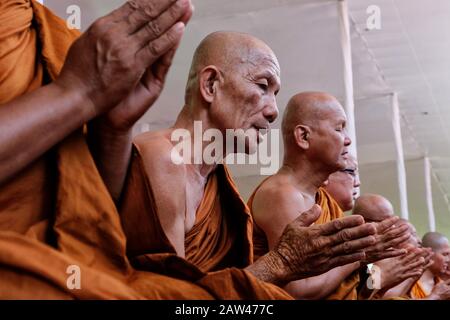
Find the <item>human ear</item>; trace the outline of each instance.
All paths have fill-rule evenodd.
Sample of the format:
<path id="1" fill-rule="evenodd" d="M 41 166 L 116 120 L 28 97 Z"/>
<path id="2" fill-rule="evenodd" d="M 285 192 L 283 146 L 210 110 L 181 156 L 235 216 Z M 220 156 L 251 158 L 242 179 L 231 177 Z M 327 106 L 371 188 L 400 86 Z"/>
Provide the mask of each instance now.
<path id="1" fill-rule="evenodd" d="M 218 81 L 219 81 L 220 73 L 217 67 L 213 66 L 207 66 L 201 70 L 199 77 L 199 86 L 200 92 L 203 98 L 206 102 L 211 103 L 213 100 L 216 93 Z"/>
<path id="2" fill-rule="evenodd" d="M 294 130 L 294 135 L 296 143 L 300 148 L 305 149 L 305 150 L 309 148 L 310 140 L 311 130 L 309 126 L 301 125 L 297 125 Z"/>

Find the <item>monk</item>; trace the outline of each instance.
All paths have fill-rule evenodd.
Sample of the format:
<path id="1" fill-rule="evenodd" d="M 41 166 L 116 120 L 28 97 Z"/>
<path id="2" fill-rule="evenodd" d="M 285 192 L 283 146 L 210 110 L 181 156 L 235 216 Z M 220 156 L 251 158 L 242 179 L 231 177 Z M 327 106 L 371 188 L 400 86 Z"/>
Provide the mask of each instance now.
<path id="1" fill-rule="evenodd" d="M 412 278 L 419 277 L 423 272 L 424 268 L 429 262 L 430 257 L 426 250 L 422 250 L 418 248 L 416 240 L 411 232 L 409 225 L 405 224 L 401 218 L 396 223 L 397 227 L 407 228 L 406 240 L 397 246 L 408 251 L 408 253 L 402 256 L 376 261 L 367 272 L 366 277 L 370 272 L 370 278 L 364 280 L 359 289 L 359 299 L 388 299 L 400 297 L 405 294 L 406 286 L 410 287 L 413 284 L 407 281 Z M 366 221 L 377 223 L 384 221 L 394 216 L 394 210 L 392 205 L 389 200 L 379 195 L 373 194 L 364 194 L 356 199 L 353 214 L 359 215 L 363 216 Z"/>
<path id="2" fill-rule="evenodd" d="M 448 270 L 448 266 L 450 262 L 450 248 L 448 239 L 443 235 L 437 232 L 427 232 L 422 239 L 422 245 L 427 248 L 431 248 L 433 252 L 432 259 L 431 257 L 432 263 L 430 267 L 426 269 L 416 284 L 417 284 L 418 288 L 412 288 L 408 295 L 413 299 L 430 300 L 450 300 L 450 281 L 448 280 L 444 281 L 442 278 L 447 276 Z"/>
<path id="3" fill-rule="evenodd" d="M 347 211 L 352 210 L 359 191 L 360 184 L 361 184 L 358 171 L 358 165 L 356 159 L 352 154 L 348 154 L 347 163 L 345 168 L 337 171 L 331 174 L 328 178 L 325 184 L 324 188 L 327 193 L 331 195 L 333 199 L 337 202 L 339 206 L 343 211 Z"/>
<path id="4" fill-rule="evenodd" d="M 158 97 L 174 53 L 192 11 L 189 1 L 160 0 L 138 0 L 128 2 L 110 14 L 98 20 L 81 36 L 76 32 L 68 30 L 65 23 L 35 1 L 0 1 L 0 76 L 0 285 L 0 298 L 57 299 L 83 298 L 88 299 L 285 299 L 290 297 L 277 287 L 258 280 L 247 271 L 234 269 L 208 275 L 178 256 L 169 254 L 143 257 L 140 271 L 132 267 L 126 255 L 126 240 L 116 205 L 120 200 L 131 148 L 129 139 L 130 127 Z M 363 225 L 359 217 L 322 228 L 303 228 L 318 212 L 313 210 L 305 214 L 304 220 L 294 223 L 270 261 L 276 262 L 288 257 L 282 249 L 291 249 L 297 237 L 314 234 L 320 239 L 291 259 L 300 265 L 296 269 L 287 260 L 274 266 L 280 273 L 267 273 L 262 264 L 259 273 L 272 276 L 273 281 L 283 281 L 308 271 L 303 266 L 315 267 L 310 261 L 316 251 L 329 253 L 322 256 L 328 266 L 361 258 L 362 253 L 356 253 L 370 238 L 371 229 Z M 354 239 L 346 256 L 342 249 L 342 229 Z M 78 273 L 78 281 L 70 282 L 71 269 Z M 83 124 L 89 121 L 88 127 L 82 130 Z M 170 277 L 155 272 L 170 274 Z"/>
<path id="5" fill-rule="evenodd" d="M 224 146 L 227 128 L 247 130 L 247 137 L 236 136 L 236 140 L 243 139 L 245 152 L 252 153 L 261 139 L 260 129 L 267 129 L 278 115 L 275 97 L 280 87 L 280 67 L 272 50 L 262 41 L 250 35 L 236 32 L 216 32 L 207 36 L 199 45 L 194 54 L 185 92 L 185 104 L 172 128 L 142 134 L 136 137 L 132 163 L 121 207 L 121 218 L 128 242 L 128 252 L 136 268 L 151 255 L 171 253 L 186 259 L 204 272 L 219 272 L 225 268 L 243 268 L 258 279 L 282 286 L 287 282 L 329 270 L 333 266 L 355 261 L 366 255 L 361 250 L 374 241 L 375 229 L 371 226 L 361 226 L 348 230 L 349 240 L 346 244 L 327 252 L 318 250 L 319 240 L 312 234 L 337 233 L 336 226 L 348 224 L 346 219 L 329 224 L 307 228 L 321 214 L 318 206 L 286 225 L 279 242 L 265 256 L 253 264 L 252 239 L 252 221 L 249 211 L 239 194 L 225 165 L 220 164 L 228 152 L 238 152 L 237 144 L 230 150 L 216 150 L 217 159 L 210 164 L 202 157 L 205 146 L 196 147 L 195 139 L 201 138 L 205 132 L 215 130 Z M 184 137 L 183 143 L 188 149 L 178 150 L 179 138 L 174 138 L 180 134 Z M 294 242 L 294 238 L 300 239 L 300 232 L 302 241 Z M 345 246 L 350 249 L 342 251 Z"/>
<path id="6" fill-rule="evenodd" d="M 316 223 L 323 223 L 343 217 L 342 209 L 321 186 L 335 170 L 345 170 L 348 157 L 348 147 L 351 142 L 345 131 L 346 116 L 342 107 L 334 97 L 328 94 L 319 92 L 305 92 L 293 96 L 288 103 L 282 122 L 282 129 L 285 151 L 283 164 L 277 173 L 262 182 L 250 198 L 248 204 L 253 214 L 255 226 L 254 236 L 255 254 L 258 258 L 275 246 L 285 226 L 302 212 L 315 204 L 322 208 L 322 215 Z M 361 263 L 401 254 L 402 250 L 385 251 L 401 241 L 406 228 L 400 228 L 384 233 L 397 219 L 395 218 L 378 225 L 377 243 L 366 249 L 366 258 L 356 262 L 331 271 L 318 277 L 290 283 L 285 289 L 297 299 L 317 299 L 324 298 L 332 294 L 343 280 L 359 268 Z M 348 296 L 353 290 L 349 288 L 343 296 Z M 350 183 L 350 194 L 353 194 L 353 183 Z"/>

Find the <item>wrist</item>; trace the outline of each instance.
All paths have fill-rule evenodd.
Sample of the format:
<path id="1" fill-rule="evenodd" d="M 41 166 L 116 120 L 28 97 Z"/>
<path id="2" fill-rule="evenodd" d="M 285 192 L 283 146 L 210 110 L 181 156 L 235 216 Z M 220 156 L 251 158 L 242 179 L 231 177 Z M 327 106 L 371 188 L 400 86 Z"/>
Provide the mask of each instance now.
<path id="1" fill-rule="evenodd" d="M 63 81 L 58 78 L 49 85 L 56 93 L 60 97 L 67 101 L 71 101 L 77 108 L 79 113 L 83 119 L 83 123 L 86 123 L 97 116 L 98 112 L 96 107 L 92 100 L 91 100 L 87 91 L 83 89 L 83 86 L 69 86 Z"/>

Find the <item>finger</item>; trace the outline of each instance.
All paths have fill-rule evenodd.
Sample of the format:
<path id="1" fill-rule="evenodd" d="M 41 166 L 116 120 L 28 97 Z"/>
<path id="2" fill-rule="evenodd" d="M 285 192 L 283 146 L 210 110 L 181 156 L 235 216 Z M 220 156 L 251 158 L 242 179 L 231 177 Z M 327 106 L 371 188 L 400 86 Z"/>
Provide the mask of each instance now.
<path id="1" fill-rule="evenodd" d="M 381 234 L 395 224 L 399 219 L 399 217 L 395 216 L 377 223 L 377 233 Z"/>
<path id="2" fill-rule="evenodd" d="M 404 279 L 419 277 L 423 274 L 423 271 L 421 270 L 413 270 L 415 271 L 410 271 L 403 274 L 404 275 L 403 278 Z"/>
<path id="3" fill-rule="evenodd" d="M 194 10 L 194 6 L 191 2 L 190 7 L 185 13 L 185 15 L 180 19 L 181 23 L 182 21 L 186 26 L 187 24 L 191 18 L 193 14 Z"/>
<path id="4" fill-rule="evenodd" d="M 331 236 L 330 243 L 333 244 L 337 244 L 345 242 L 356 239 L 362 238 L 370 235 L 374 235 L 376 232 L 375 228 L 370 224 L 364 224 L 359 226 L 351 228 L 347 228 Z M 374 236 L 374 243 L 372 244 L 376 243 L 376 239 Z"/>
<path id="5" fill-rule="evenodd" d="M 385 249 L 392 248 L 396 247 L 401 244 L 408 240 L 410 236 L 409 234 L 406 234 L 398 238 L 387 241 L 381 244 L 381 247 Z"/>
<path id="6" fill-rule="evenodd" d="M 178 43 L 179 43 L 184 32 L 184 23 L 178 22 L 173 26 L 165 33 L 158 38 L 152 41 L 145 46 L 140 50 L 136 54 L 137 61 L 143 69 L 146 69 L 157 60 L 166 53 Z"/>
<path id="7" fill-rule="evenodd" d="M 346 241 L 331 248 L 331 255 L 336 256 L 344 254 L 351 254 L 351 253 L 356 251 L 360 251 L 369 247 L 374 244 L 376 240 L 374 236 L 369 235 L 369 236 L 360 239 L 348 241 Z"/>
<path id="8" fill-rule="evenodd" d="M 344 255 L 332 258 L 329 261 L 330 265 L 330 269 L 336 267 L 345 265 L 359 261 L 363 261 L 366 257 L 365 253 L 363 252 L 357 252 L 352 254 Z"/>
<path id="9" fill-rule="evenodd" d="M 156 64 L 154 73 L 157 80 L 161 85 L 164 84 L 168 71 L 169 70 L 171 65 L 177 48 L 172 48 L 162 57 L 160 59 L 159 63 Z"/>
<path id="10" fill-rule="evenodd" d="M 351 215 L 353 216 L 349 216 L 334 220 L 320 226 L 320 234 L 323 235 L 328 235 L 333 234 L 343 229 L 354 227 L 361 225 L 365 222 L 362 216 L 356 215 Z"/>
<path id="11" fill-rule="evenodd" d="M 432 261 L 430 261 L 426 263 L 423 267 L 424 270 L 426 270 L 432 266 L 434 262 Z"/>
<path id="12" fill-rule="evenodd" d="M 135 0 L 133 1 L 129 1 L 115 12 L 113 12 L 113 17 L 117 24 L 117 26 L 127 34 L 132 34 L 141 28 L 146 23 L 157 18 L 162 13 L 172 6 L 176 0 Z"/>
<path id="13" fill-rule="evenodd" d="M 307 227 L 311 225 L 313 223 L 320 217 L 322 210 L 320 206 L 316 204 L 306 211 L 301 213 L 294 221 L 295 224 L 298 224 L 303 227 Z"/>
<path id="14" fill-rule="evenodd" d="M 389 258 L 391 258 L 401 256 L 405 254 L 406 252 L 406 250 L 402 249 L 396 249 L 394 250 L 388 250 L 380 252 L 374 257 L 375 261 L 382 260 Z"/>
<path id="15" fill-rule="evenodd" d="M 387 240 L 389 240 L 398 237 L 402 235 L 407 234 L 409 238 L 410 235 L 408 231 L 409 229 L 407 225 L 402 225 L 402 226 L 395 228 L 389 230 L 384 232 L 383 237 Z"/>
<path id="16" fill-rule="evenodd" d="M 424 265 L 425 264 L 425 260 L 422 258 L 418 259 L 418 260 L 411 263 L 407 265 L 409 269 L 415 269 Z"/>
<path id="17" fill-rule="evenodd" d="M 177 22 L 181 19 L 185 12 L 190 6 L 189 0 L 178 0 L 158 17 L 146 23 L 135 33 L 129 38 L 136 43 L 139 48 L 141 48 L 151 41 L 159 37 L 167 31 L 171 27 Z"/>
<path id="18" fill-rule="evenodd" d="M 402 263 L 404 264 L 408 264 L 419 259 L 420 258 L 420 254 L 416 253 L 408 253 L 402 257 Z M 425 259 L 424 260 L 425 262 Z"/>

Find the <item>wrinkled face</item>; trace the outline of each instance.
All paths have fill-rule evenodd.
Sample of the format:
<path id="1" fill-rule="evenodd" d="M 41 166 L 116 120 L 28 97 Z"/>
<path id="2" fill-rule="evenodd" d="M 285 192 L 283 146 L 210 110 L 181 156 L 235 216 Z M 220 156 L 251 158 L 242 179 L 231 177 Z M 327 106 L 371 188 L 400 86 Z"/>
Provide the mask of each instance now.
<path id="1" fill-rule="evenodd" d="M 241 63 L 223 72 L 223 80 L 218 91 L 216 100 L 211 107 L 214 111 L 215 123 L 218 123 L 221 131 L 225 132 L 226 129 L 242 129 L 236 135 L 237 137 L 236 142 L 244 144 L 246 153 L 254 153 L 257 148 L 257 144 L 261 142 L 263 135 L 278 115 L 278 109 L 276 101 L 276 96 L 280 88 L 280 69 L 275 56 L 266 50 L 260 50 L 251 56 L 250 60 Z M 235 145 L 235 152 L 243 152 L 244 150 L 237 150 Z"/>
<path id="2" fill-rule="evenodd" d="M 325 111 L 323 111 L 322 119 L 317 121 L 315 125 L 311 127 L 310 151 L 316 159 L 321 159 L 322 162 L 329 167 L 335 169 L 335 171 L 345 169 L 347 164 L 348 156 L 348 147 L 351 143 L 351 141 L 347 134 L 346 127 L 346 116 L 342 107 L 337 100 L 329 100 L 329 108 Z"/>
<path id="3" fill-rule="evenodd" d="M 359 179 L 355 179 L 357 175 L 355 166 L 349 166 L 346 168 L 338 171 L 330 175 L 329 177 L 327 186 L 325 188 L 336 201 L 339 205 L 343 211 L 347 211 L 353 208 L 354 201 L 357 193 L 356 188 L 359 187 Z"/>
<path id="4" fill-rule="evenodd" d="M 432 258 L 433 262 L 433 264 L 430 268 L 431 270 L 434 274 L 440 276 L 438 275 L 444 274 L 447 269 L 450 262 L 450 247 L 447 242 L 447 244 L 443 245 L 438 249 L 434 251 L 434 254 Z"/>

